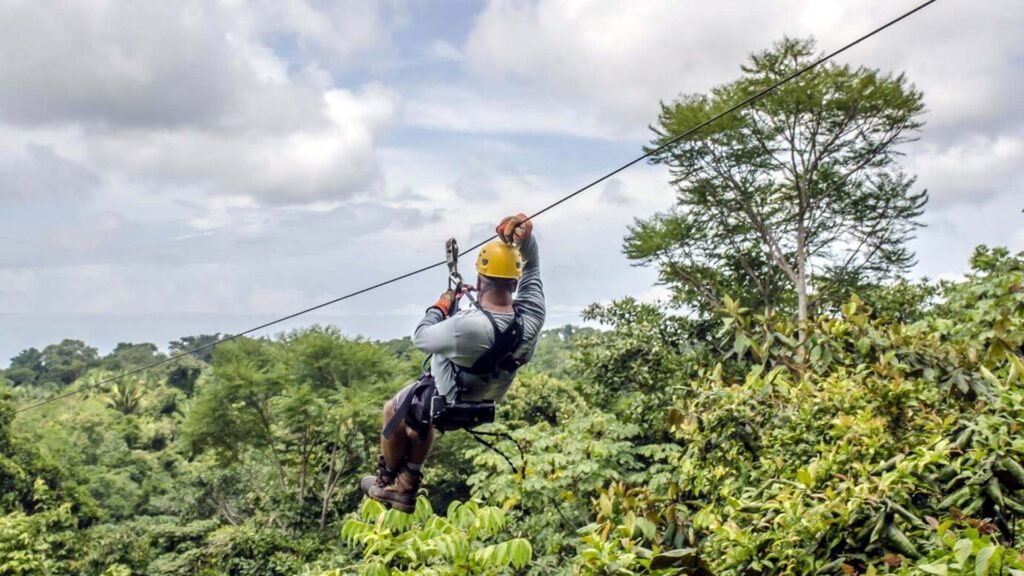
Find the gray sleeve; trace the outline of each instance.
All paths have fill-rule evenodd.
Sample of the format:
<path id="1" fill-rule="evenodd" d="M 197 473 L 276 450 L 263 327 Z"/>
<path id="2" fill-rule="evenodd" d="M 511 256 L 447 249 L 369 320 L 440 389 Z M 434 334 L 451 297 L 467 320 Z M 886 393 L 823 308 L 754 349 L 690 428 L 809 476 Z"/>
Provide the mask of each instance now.
<path id="1" fill-rule="evenodd" d="M 416 348 L 428 354 L 438 354 L 445 357 L 450 357 L 455 355 L 456 340 L 455 325 L 457 318 L 444 319 L 442 312 L 436 308 L 430 308 L 417 326 L 413 336 L 413 343 Z"/>
<path id="2" fill-rule="evenodd" d="M 546 315 L 546 307 L 542 281 L 540 275 L 539 252 L 536 237 L 532 235 L 520 248 L 525 264 L 523 274 L 519 282 L 515 303 L 524 324 L 525 335 L 535 340 L 543 327 Z"/>

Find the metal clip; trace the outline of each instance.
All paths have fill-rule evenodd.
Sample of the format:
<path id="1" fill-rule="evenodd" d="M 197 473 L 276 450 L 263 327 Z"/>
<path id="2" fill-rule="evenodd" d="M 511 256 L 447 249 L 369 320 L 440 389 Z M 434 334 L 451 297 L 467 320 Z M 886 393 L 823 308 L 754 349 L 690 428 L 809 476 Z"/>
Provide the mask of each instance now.
<path id="1" fill-rule="evenodd" d="M 446 261 L 449 272 L 449 289 L 458 290 L 463 282 L 461 275 L 458 271 L 458 265 L 459 249 L 455 238 L 449 238 L 446 243 Z"/>

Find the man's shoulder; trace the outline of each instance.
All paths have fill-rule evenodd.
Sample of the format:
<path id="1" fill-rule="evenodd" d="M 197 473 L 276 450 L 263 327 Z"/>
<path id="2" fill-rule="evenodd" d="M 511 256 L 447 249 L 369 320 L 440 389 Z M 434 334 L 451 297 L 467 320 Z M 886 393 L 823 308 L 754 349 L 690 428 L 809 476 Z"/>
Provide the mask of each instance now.
<path id="1" fill-rule="evenodd" d="M 485 313 L 475 306 L 470 306 L 459 311 L 453 318 L 458 319 L 460 324 L 463 329 L 470 328 L 483 331 L 490 332 L 492 329 L 490 321 Z M 499 326 L 503 326 L 512 321 L 515 316 L 515 313 L 496 312 L 490 311 L 490 314 Z"/>

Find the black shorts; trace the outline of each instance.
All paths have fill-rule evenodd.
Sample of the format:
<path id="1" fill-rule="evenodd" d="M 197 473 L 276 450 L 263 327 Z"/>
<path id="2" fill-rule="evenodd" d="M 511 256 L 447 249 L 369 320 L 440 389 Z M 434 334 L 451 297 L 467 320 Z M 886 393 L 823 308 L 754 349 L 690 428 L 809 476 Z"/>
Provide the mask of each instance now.
<path id="1" fill-rule="evenodd" d="M 397 413 L 406 402 L 410 403 L 404 419 L 406 425 L 419 432 L 422 437 L 427 434 L 431 426 L 431 419 L 430 414 L 432 398 L 437 394 L 436 384 L 432 376 L 426 375 L 401 389 L 392 399 L 392 407 Z"/>

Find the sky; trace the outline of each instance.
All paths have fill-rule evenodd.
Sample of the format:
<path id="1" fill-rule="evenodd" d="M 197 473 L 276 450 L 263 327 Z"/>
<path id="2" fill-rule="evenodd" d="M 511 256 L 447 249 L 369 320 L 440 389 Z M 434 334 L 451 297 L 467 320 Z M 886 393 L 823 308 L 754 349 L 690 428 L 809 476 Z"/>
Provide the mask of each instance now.
<path id="1" fill-rule="evenodd" d="M 902 0 L 719 0 L 486 0 L 201 0 L 0 0 L 0 364 L 23 349 L 77 337 L 106 352 L 119 342 L 166 342 L 189 334 L 238 332 L 443 258 L 444 240 L 454 236 L 465 247 L 487 236 L 502 216 L 520 211 L 529 213 L 640 154 L 662 102 L 736 79 L 746 58 L 786 35 L 816 37 L 822 50 L 831 50 L 918 4 Z M 903 73 L 924 93 L 927 110 L 920 140 L 904 148 L 903 164 L 931 194 L 922 230 L 913 245 L 919 261 L 913 275 L 948 279 L 964 273 L 973 246 L 983 243 L 1024 250 L 1024 108 L 1017 104 L 1024 87 L 1024 2 L 941 0 L 926 10 L 841 56 L 840 61 Z M 652 301 L 665 296 L 653 270 L 631 266 L 620 251 L 629 223 L 670 207 L 674 196 L 662 168 L 641 163 L 535 221 L 549 308 L 548 327 L 577 321 L 585 305 L 630 296 Z M 445 286 L 445 271 L 437 269 L 270 329 L 267 334 L 316 322 L 336 324 L 346 334 L 377 338 L 404 337 Z"/>

